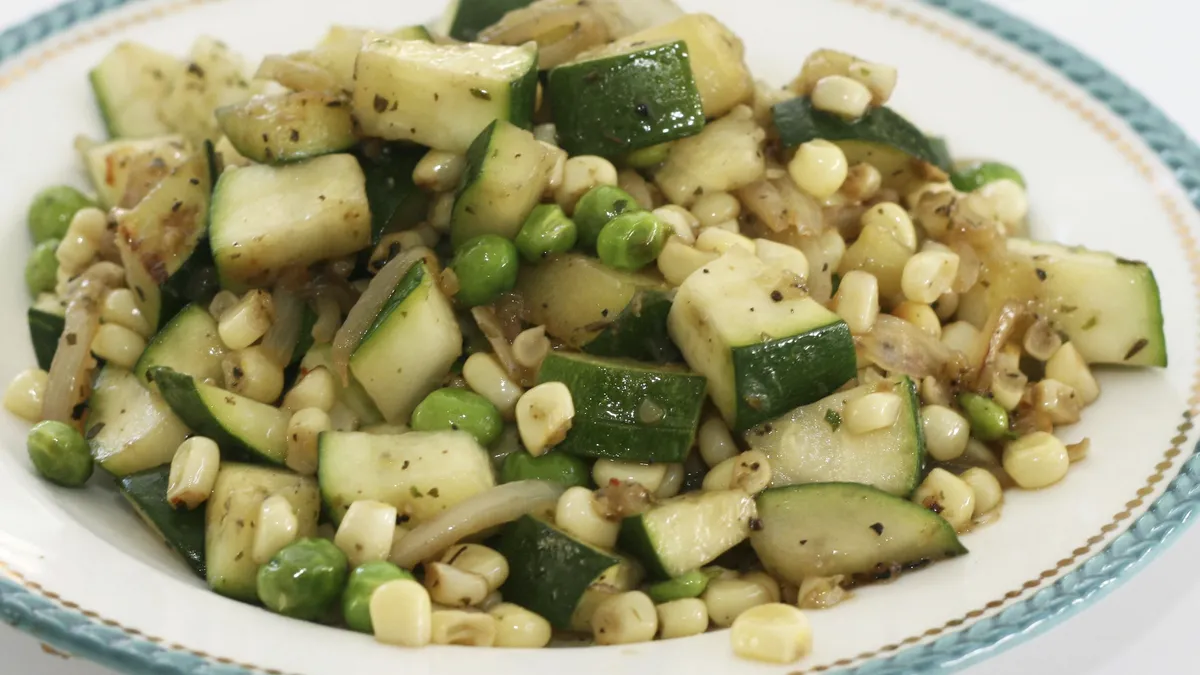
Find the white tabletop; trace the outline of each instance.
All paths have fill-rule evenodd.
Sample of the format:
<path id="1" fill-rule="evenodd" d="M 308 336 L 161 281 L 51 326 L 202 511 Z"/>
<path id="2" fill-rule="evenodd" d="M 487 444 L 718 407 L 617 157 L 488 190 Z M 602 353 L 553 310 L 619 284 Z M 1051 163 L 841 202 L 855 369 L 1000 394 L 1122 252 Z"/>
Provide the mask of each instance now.
<path id="1" fill-rule="evenodd" d="M 1200 579 L 1195 572 L 1195 561 L 1200 560 L 1200 528 L 1194 528 L 1167 552 L 1147 566 L 1139 575 L 1061 626 L 968 670 L 966 675 L 1060 675 L 1126 675 L 1137 672 L 1167 675 L 1198 672 L 1191 653 L 1195 607 L 1200 606 Z M 1200 41 L 1195 40 L 1193 20 L 1200 20 L 1200 4 L 1174 0 L 994 0 L 995 4 L 1024 17 L 1079 47 L 1144 93 L 1196 139 L 1200 139 L 1200 91 L 1186 75 L 1200 60 Z M 37 641 L 8 627 L 0 626 L 0 654 L 4 654 L 4 672 L 16 675 L 113 675 L 111 671 L 83 661 L 47 653 Z M 0 27 L 11 25 L 55 4 L 59 0 L 0 0 Z"/>

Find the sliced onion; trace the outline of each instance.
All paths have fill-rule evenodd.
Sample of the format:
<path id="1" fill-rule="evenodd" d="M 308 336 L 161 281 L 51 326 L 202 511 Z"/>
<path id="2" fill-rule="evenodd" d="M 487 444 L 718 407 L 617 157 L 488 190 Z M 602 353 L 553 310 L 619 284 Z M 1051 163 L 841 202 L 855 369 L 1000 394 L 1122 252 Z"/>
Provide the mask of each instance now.
<path id="1" fill-rule="evenodd" d="M 275 314 L 275 320 L 263 338 L 261 346 L 268 357 L 277 365 L 284 366 L 290 363 L 299 340 L 305 306 L 305 302 L 286 283 L 280 282 L 273 291 L 272 298 Z"/>
<path id="2" fill-rule="evenodd" d="M 982 354 L 981 362 L 969 365 L 975 373 L 973 381 L 977 390 L 986 390 L 990 388 L 997 358 L 1005 344 L 1015 335 L 1018 327 L 1027 314 L 1024 304 L 1014 301 L 1009 301 L 994 311 L 981 334 L 981 339 L 987 339 L 986 347 L 978 353 Z"/>
<path id="3" fill-rule="evenodd" d="M 350 310 L 345 321 L 334 337 L 332 349 L 332 358 L 334 366 L 344 383 L 348 382 L 348 367 L 350 356 L 358 345 L 399 282 L 414 264 L 422 260 L 436 264 L 436 255 L 427 247 L 416 247 L 402 252 L 381 269 L 379 273 L 372 279 L 367 289 Z"/>
<path id="4" fill-rule="evenodd" d="M 255 79 L 272 80 L 294 91 L 310 91 L 331 92 L 339 89 L 334 77 L 325 69 L 295 57 L 276 55 L 268 55 L 263 60 L 255 74 Z"/>
<path id="5" fill-rule="evenodd" d="M 431 520 L 416 527 L 406 534 L 392 549 L 390 560 L 398 566 L 409 569 L 469 536 L 514 520 L 543 506 L 555 503 L 565 489 L 563 485 L 537 480 L 527 480 L 503 484 L 470 498 L 448 509 Z"/>
<path id="6" fill-rule="evenodd" d="M 76 406 L 87 398 L 90 388 L 90 371 L 96 362 L 90 356 L 90 346 L 99 327 L 102 298 L 109 285 L 104 277 L 107 270 L 94 266 L 72 282 L 68 291 L 64 327 L 51 367 L 43 407 L 43 419 L 54 420 L 70 424 L 76 421 L 72 414 Z"/>
<path id="7" fill-rule="evenodd" d="M 501 324 L 494 311 L 489 307 L 480 306 L 472 309 L 471 313 L 481 331 L 487 339 L 495 354 L 510 376 L 524 384 L 530 377 L 523 366 L 517 361 L 513 352 L 511 343 L 505 334 L 504 326 Z"/>
<path id="8" fill-rule="evenodd" d="M 610 36 L 604 20 L 587 4 L 573 2 L 565 3 L 560 0 L 542 0 L 526 7 L 509 12 L 497 23 L 481 32 L 478 37 L 479 42 L 517 46 L 533 41 L 537 43 L 539 50 L 538 59 L 540 68 L 550 68 L 562 64 L 589 49 L 606 44 Z"/>
<path id="9" fill-rule="evenodd" d="M 881 314 L 870 331 L 856 340 L 865 357 L 890 374 L 901 374 L 916 378 L 939 375 L 954 356 L 949 348 L 917 326 L 895 317 Z"/>

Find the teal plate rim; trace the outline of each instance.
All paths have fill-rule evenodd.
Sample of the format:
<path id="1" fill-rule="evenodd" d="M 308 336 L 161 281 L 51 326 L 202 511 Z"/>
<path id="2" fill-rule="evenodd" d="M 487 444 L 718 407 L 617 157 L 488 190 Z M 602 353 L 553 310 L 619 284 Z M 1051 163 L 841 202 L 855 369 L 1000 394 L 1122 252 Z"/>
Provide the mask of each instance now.
<path id="1" fill-rule="evenodd" d="M 1107 594 L 1169 546 L 1189 525 L 1200 497 L 1200 446 L 1196 447 L 1162 495 L 1120 535 L 1098 553 L 1044 589 L 990 617 L 979 620 L 969 627 L 851 668 L 834 670 L 845 675 L 898 675 L 951 673 L 1041 634 Z M 1127 123 L 1169 168 L 1195 208 L 1200 209 L 1200 149 L 1171 120 L 1144 97 L 1093 60 L 1041 30 L 1001 10 L 977 0 L 919 0 L 940 9 L 1018 47 L 1042 60 L 1086 91 Z M 219 663 L 183 650 L 166 647 L 84 615 L 7 579 L 0 578 L 0 619 L 54 646 L 120 671 L 151 675 L 257 675 L 256 671 L 236 665 Z M 99 15 L 142 0 L 71 0 L 0 33 L 0 67 L 27 49 Z"/>

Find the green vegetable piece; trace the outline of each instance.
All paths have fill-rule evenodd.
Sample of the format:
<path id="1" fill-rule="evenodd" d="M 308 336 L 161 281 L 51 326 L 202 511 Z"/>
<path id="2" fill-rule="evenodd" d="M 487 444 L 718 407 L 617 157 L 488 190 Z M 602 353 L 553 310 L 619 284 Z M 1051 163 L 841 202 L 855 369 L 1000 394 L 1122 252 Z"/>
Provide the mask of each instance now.
<path id="1" fill-rule="evenodd" d="M 972 434 L 979 440 L 987 442 L 1003 439 L 1010 435 L 1008 414 L 1006 410 L 989 398 L 975 393 L 965 392 L 959 394 L 958 401 L 964 412 L 970 425 Z"/>
<path id="2" fill-rule="evenodd" d="M 38 472 L 49 481 L 64 487 L 80 487 L 89 479 L 93 471 L 93 461 L 87 443 L 78 430 L 61 422 L 48 420 L 40 422 L 32 427 L 27 438 L 27 449 L 31 460 Z"/>
<path id="3" fill-rule="evenodd" d="M 469 390 L 458 388 L 443 388 L 434 391 L 419 403 L 412 415 L 410 426 L 415 431 L 463 430 L 473 435 L 482 446 L 489 446 L 499 438 L 503 430 L 504 424 L 500 411 L 484 397 Z"/>
<path id="4" fill-rule="evenodd" d="M 65 234 L 75 214 L 82 209 L 96 205 L 91 199 L 71 186 L 55 186 L 42 190 L 34 199 L 28 211 L 28 225 L 35 244 L 51 239 L 61 239 Z"/>
<path id="5" fill-rule="evenodd" d="M 531 213 L 516 236 L 515 244 L 524 259 L 531 263 L 536 264 L 553 254 L 564 253 L 572 249 L 577 241 L 577 226 L 558 205 L 544 204 L 536 207 Z"/>
<path id="6" fill-rule="evenodd" d="M 504 460 L 500 474 L 501 482 L 506 483 L 524 480 L 540 480 L 557 483 L 569 487 L 589 485 L 590 473 L 587 463 L 579 457 L 561 452 L 552 452 L 536 457 L 522 449 L 508 455 Z"/>
<path id="7" fill-rule="evenodd" d="M 627 271 L 636 271 L 654 261 L 662 251 L 668 235 L 668 229 L 656 216 L 648 212 L 641 211 L 621 214 L 603 227 L 597 242 L 597 254 L 602 262 L 612 268 Z"/>
<path id="8" fill-rule="evenodd" d="M 305 538 L 296 541 L 280 550 L 269 562 L 259 568 L 257 578 L 257 595 L 268 609 L 282 615 L 304 620 L 316 621 L 324 617 L 342 594 L 346 584 L 348 562 L 346 556 L 331 542 L 325 539 Z"/>
<path id="9" fill-rule="evenodd" d="M 653 584 L 648 587 L 647 592 L 651 599 L 657 604 L 676 600 L 700 597 L 705 590 L 711 578 L 710 574 L 700 570 L 692 570 L 672 579 Z"/>
<path id="10" fill-rule="evenodd" d="M 344 620 L 350 629 L 369 634 L 373 633 L 373 626 L 370 615 L 369 606 L 371 597 L 376 589 L 387 582 L 403 579 L 414 580 L 413 574 L 387 561 L 374 561 L 361 564 L 350 573 L 348 582 L 342 596 L 342 608 Z"/>
<path id="11" fill-rule="evenodd" d="M 471 307 L 487 304 L 515 286 L 519 268 L 519 254 L 513 242 L 495 234 L 486 234 L 469 240 L 457 252 L 450 265 L 457 277 L 460 288 L 456 297 L 462 306 Z"/>
<path id="12" fill-rule="evenodd" d="M 633 151 L 624 157 L 624 164 L 635 169 L 649 169 L 665 162 L 669 155 L 674 142 L 666 142 L 660 144 Z"/>
<path id="13" fill-rule="evenodd" d="M 639 204 L 629 193 L 615 186 L 602 185 L 594 188 L 581 197 L 575 208 L 574 217 L 580 242 L 590 248 L 595 247 L 601 231 L 608 223 L 618 216 L 628 211 L 640 210 Z"/>
<path id="14" fill-rule="evenodd" d="M 964 192 L 970 192 L 989 183 L 1004 179 L 1009 179 L 1024 187 L 1026 186 L 1023 176 L 1014 168 L 1001 162 L 977 162 L 958 168 L 951 173 L 951 181 L 955 188 Z"/>
<path id="15" fill-rule="evenodd" d="M 56 250 L 60 241 L 59 239 L 47 239 L 37 244 L 28 258 L 25 271 L 25 280 L 31 295 L 35 297 L 40 293 L 54 290 L 57 280 L 57 271 L 59 266 L 56 255 Z"/>

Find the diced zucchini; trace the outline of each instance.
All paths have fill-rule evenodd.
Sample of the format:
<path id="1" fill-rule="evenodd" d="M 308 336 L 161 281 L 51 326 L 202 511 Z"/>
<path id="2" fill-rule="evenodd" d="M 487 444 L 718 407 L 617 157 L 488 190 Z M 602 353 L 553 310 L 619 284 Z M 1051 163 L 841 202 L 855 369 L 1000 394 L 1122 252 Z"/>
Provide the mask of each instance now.
<path id="1" fill-rule="evenodd" d="M 396 435 L 381 435 L 358 432 L 323 432 L 319 444 L 318 477 L 326 509 L 335 522 L 339 522 L 354 501 L 369 499 L 395 505 L 405 523 L 418 524 L 467 499 L 494 487 L 495 481 L 488 452 L 466 431 L 412 432 Z"/>
<path id="2" fill-rule="evenodd" d="M 742 490 L 693 492 L 668 500 L 641 514 L 622 520 L 619 546 L 642 562 L 651 576 L 658 579 L 669 579 L 706 565 L 750 536 L 750 521 L 755 517 L 756 509 L 754 498 Z"/>
<path id="3" fill-rule="evenodd" d="M 222 362 L 227 351 L 218 334 L 216 321 L 203 306 L 193 304 L 180 311 L 148 344 L 134 368 L 134 373 L 145 382 L 150 382 L 146 375 L 151 368 L 160 366 L 207 383 L 221 382 L 223 378 Z"/>
<path id="4" fill-rule="evenodd" d="M 260 163 L 273 164 L 284 163 L 348 150 L 358 142 L 349 102 L 339 95 L 324 92 L 302 91 L 268 96 L 257 96 L 241 104 L 217 109 L 215 115 L 221 130 L 239 154 Z"/>
<path id="5" fill-rule="evenodd" d="M 108 473 L 119 477 L 158 467 L 171 461 L 177 448 L 189 434 L 189 430 L 159 395 L 147 387 L 133 373 L 108 364 L 101 370 L 89 399 L 85 433 L 93 457 Z"/>
<path id="6" fill-rule="evenodd" d="M 202 578 L 206 577 L 205 552 L 205 519 L 206 509 L 202 507 L 192 510 L 184 508 L 176 509 L 167 500 L 166 495 L 169 483 L 170 467 L 166 465 L 123 477 L 118 484 L 121 493 L 150 528 L 163 539 L 165 543 L 181 557 L 196 574 Z"/>
<path id="7" fill-rule="evenodd" d="M 30 336 L 39 367 L 43 370 L 49 370 L 58 346 L 60 338 L 64 330 L 65 320 L 62 315 L 44 311 L 32 306 L 27 313 Z"/>
<path id="8" fill-rule="evenodd" d="M 159 114 L 159 107 L 177 76 L 184 68 L 183 63 L 175 57 L 132 42 L 123 42 L 114 48 L 88 76 L 102 117 L 111 138 L 148 138 L 171 133 L 171 128 Z"/>
<path id="9" fill-rule="evenodd" d="M 889 427 L 864 434 L 853 434 L 840 423 L 846 403 L 879 390 L 879 384 L 865 385 L 829 396 L 748 431 L 745 437 L 751 448 L 767 455 L 772 472 L 772 487 L 809 483 L 846 482 L 865 484 L 898 496 L 908 496 L 921 481 L 924 456 L 924 443 L 915 385 L 909 378 L 901 376 L 888 381 L 893 391 L 901 397 L 902 405 L 897 421 Z"/>
<path id="10" fill-rule="evenodd" d="M 709 394 L 731 429 L 740 431 L 827 396 L 856 375 L 856 351 L 847 325 L 831 312 L 809 297 L 787 297 L 782 278 L 773 285 L 766 264 L 737 246 L 691 276 L 680 287 L 667 320 L 670 333 L 691 368 L 707 377 Z"/>
<path id="11" fill-rule="evenodd" d="M 413 180 L 413 171 L 427 150 L 407 143 L 382 144 L 378 153 L 359 152 L 358 159 L 365 177 L 365 189 L 371 213 L 372 231 L 372 243 L 377 243 L 383 234 L 405 230 L 425 220 L 428 208 L 428 199 L 425 192 L 416 186 Z"/>
<path id="12" fill-rule="evenodd" d="M 366 38 L 373 33 L 363 29 L 335 25 L 331 27 L 318 45 L 311 51 L 303 54 L 303 59 L 328 71 L 344 91 L 351 92 L 355 89 L 354 74 L 355 62 Z M 389 35 L 398 39 L 432 41 L 428 31 L 421 26 L 402 28 Z"/>
<path id="13" fill-rule="evenodd" d="M 350 358 L 350 370 L 388 422 L 405 423 L 418 403 L 438 386 L 462 352 L 462 335 L 451 305 L 424 262 L 417 262 L 401 279 Z"/>
<path id="14" fill-rule="evenodd" d="M 618 271 L 582 254 L 568 253 L 547 260 L 539 265 L 522 267 L 517 288 L 523 298 L 532 324 L 545 326 L 548 334 L 572 347 L 599 356 L 621 357 L 656 362 L 675 362 L 682 358 L 667 332 L 666 319 L 671 303 L 666 294 L 669 290 L 661 281 L 648 274 Z"/>
<path id="15" fill-rule="evenodd" d="M 570 431 L 556 449 L 576 455 L 634 462 L 683 462 L 692 446 L 705 398 L 705 378 L 677 367 L 652 365 L 564 352 L 552 352 L 543 361 L 538 376 L 539 382 L 562 381 L 571 392 L 575 413 Z"/>
<path id="16" fill-rule="evenodd" d="M 1165 367 L 1168 361 L 1160 294 L 1154 274 L 1148 265 L 1103 253 L 1014 238 L 1008 240 L 1008 251 L 1031 261 L 1040 282 L 1037 297 L 1041 313 L 1049 317 L 1089 363 Z"/>
<path id="17" fill-rule="evenodd" d="M 284 268 L 310 264 L 355 253 L 369 245 L 371 238 L 371 216 L 365 189 L 365 178 L 357 160 L 350 154 L 335 154 L 283 166 L 254 166 L 225 171 L 221 176 L 213 193 L 209 236 L 214 257 L 223 287 L 233 290 L 270 284 Z"/>
<path id="18" fill-rule="evenodd" d="M 822 139 L 832 141 L 859 141 L 889 146 L 901 151 L 914 158 L 927 162 L 947 171 L 952 167 L 939 165 L 945 159 L 930 143 L 928 137 L 915 126 L 890 108 L 883 106 L 870 109 L 861 119 L 847 120 L 834 114 L 815 109 L 809 97 L 799 97 L 777 104 L 773 110 L 775 123 L 780 135 L 780 139 L 785 147 L 794 147 L 814 139 Z"/>
<path id="19" fill-rule="evenodd" d="M 894 496 L 867 486 L 849 483 L 817 483 L 770 489 L 757 496 L 758 516 L 761 526 L 750 534 L 751 544 L 767 570 L 780 579 L 797 584 L 808 578 L 846 575 L 857 581 L 889 579 L 903 569 L 922 567 L 931 562 L 967 553 L 949 523 L 931 511 L 906 499 Z"/>
<path id="20" fill-rule="evenodd" d="M 456 247 L 482 234 L 494 234 L 513 240 L 530 213 L 538 204 L 554 166 L 554 156 L 529 132 L 503 120 L 496 120 L 486 127 L 467 152 L 467 167 L 457 192 L 451 221 L 452 241 Z"/>
<path id="21" fill-rule="evenodd" d="M 555 627 L 564 630 L 588 630 L 590 615 L 598 604 L 609 595 L 635 589 L 641 578 L 641 570 L 636 564 L 620 555 L 594 547 L 574 538 L 542 519 L 527 514 L 506 526 L 496 548 L 509 563 L 509 577 L 500 590 L 506 600 L 517 604 L 543 617 Z"/>
<path id="22" fill-rule="evenodd" d="M 414 141 L 424 146 L 464 154 L 479 134 L 496 119 L 505 120 L 527 129 L 531 124 L 537 85 L 537 52 L 534 48 L 497 46 L 480 44 L 444 45 L 379 37 L 367 41 L 358 58 L 355 71 L 354 112 L 366 135 L 392 140 Z"/>
<path id="23" fill-rule="evenodd" d="M 208 37 L 200 37 L 193 45 L 186 65 L 172 81 L 170 89 L 159 107 L 160 118 L 168 121 L 172 129 L 197 144 L 206 140 L 215 142 L 221 135 L 213 113 L 218 108 L 243 103 L 258 92 L 260 85 L 249 78 L 242 60 L 223 43 Z"/>
<path id="24" fill-rule="evenodd" d="M 498 22 L 508 12 L 528 6 L 533 0 L 454 0 L 446 10 L 446 18 L 448 22 L 447 34 L 452 38 L 466 42 L 474 41 L 480 32 Z"/>
<path id="25" fill-rule="evenodd" d="M 752 76 L 744 61 L 744 47 L 742 41 L 717 19 L 708 14 L 689 14 L 638 32 L 615 43 L 613 47 L 632 48 L 634 44 L 681 40 L 686 43 L 693 75 L 702 102 L 704 115 L 710 119 L 724 115 L 737 105 L 748 101 L 753 97 L 754 85 Z"/>
<path id="26" fill-rule="evenodd" d="M 195 250 L 208 224 L 208 214 L 211 189 L 211 176 L 207 156 L 203 153 L 197 152 L 167 175 L 133 208 L 119 213 L 117 238 L 122 239 L 140 260 L 142 266 L 160 286 L 183 267 Z"/>
<path id="27" fill-rule="evenodd" d="M 315 480 L 280 469 L 223 462 L 207 508 L 205 544 L 208 582 L 211 589 L 222 595 L 247 602 L 257 603 L 257 575 L 259 567 L 251 555 L 262 503 L 270 496 L 281 495 L 292 505 L 298 523 L 297 539 L 315 535 L 320 507 L 319 491 Z"/>
<path id="28" fill-rule="evenodd" d="M 198 381 L 192 377 L 158 365 L 148 370 L 147 375 L 174 412 L 194 431 L 217 442 L 225 456 L 235 459 L 283 464 L 287 456 L 287 430 L 289 415 L 282 410 Z"/>
<path id="29" fill-rule="evenodd" d="M 190 146 L 181 136 L 172 135 L 138 140 L 118 140 L 90 147 L 83 151 L 83 158 L 100 203 L 106 210 L 115 207 L 132 208 L 173 170 L 186 162 L 192 154 Z"/>
<path id="30" fill-rule="evenodd" d="M 615 48 L 573 63 L 562 65 L 549 71 L 548 100 L 554 113 L 560 144 L 572 155 L 595 155 L 613 157 L 699 133 L 705 122 L 700 95 L 693 77 L 686 44 L 680 41 Z"/>

